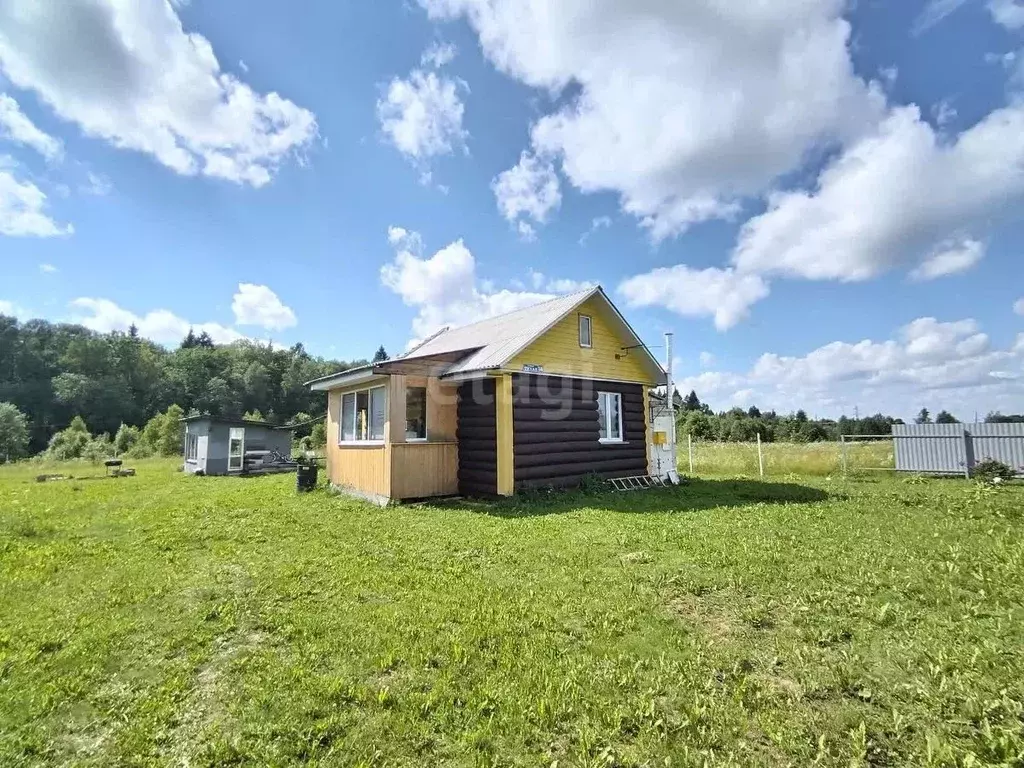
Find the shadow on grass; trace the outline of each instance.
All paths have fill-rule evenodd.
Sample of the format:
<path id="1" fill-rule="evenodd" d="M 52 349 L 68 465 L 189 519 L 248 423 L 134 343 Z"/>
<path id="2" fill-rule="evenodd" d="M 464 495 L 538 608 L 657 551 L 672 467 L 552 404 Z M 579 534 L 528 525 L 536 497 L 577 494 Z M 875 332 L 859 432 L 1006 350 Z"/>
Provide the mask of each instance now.
<path id="1" fill-rule="evenodd" d="M 725 507 L 738 507 L 761 503 L 818 503 L 831 497 L 821 489 L 785 482 L 770 482 L 736 479 L 711 480 L 705 479 L 689 479 L 683 486 L 623 492 L 607 491 L 589 493 L 578 490 L 560 490 L 527 492 L 508 499 L 490 500 L 459 499 L 433 502 L 426 505 L 448 509 L 460 509 L 502 518 L 519 518 L 562 514 L 585 508 L 633 514 L 653 514 L 676 513 Z"/>

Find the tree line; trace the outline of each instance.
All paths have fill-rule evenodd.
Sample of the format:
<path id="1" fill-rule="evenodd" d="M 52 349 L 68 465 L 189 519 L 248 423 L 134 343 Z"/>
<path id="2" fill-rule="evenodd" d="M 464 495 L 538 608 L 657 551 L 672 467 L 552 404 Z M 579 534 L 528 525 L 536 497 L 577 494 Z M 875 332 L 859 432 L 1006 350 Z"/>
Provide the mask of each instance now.
<path id="1" fill-rule="evenodd" d="M 685 397 L 675 394 L 675 403 L 677 410 L 677 427 L 680 434 L 690 436 L 694 439 L 727 442 L 754 442 L 759 434 L 764 442 L 794 442 L 798 443 L 839 440 L 841 435 L 890 435 L 894 424 L 903 424 L 904 420 L 879 413 L 865 417 L 851 418 L 844 415 L 838 419 L 811 419 L 803 409 L 784 416 L 772 411 L 762 411 L 755 406 L 745 409 L 737 408 L 715 413 L 708 404 L 702 402 L 694 390 Z M 1009 415 L 993 412 L 986 416 L 985 423 L 1001 423 L 1024 422 L 1024 415 Z M 944 410 L 935 415 L 934 423 L 960 423 L 956 417 Z M 922 408 L 915 419 L 915 423 L 933 423 L 930 410 Z"/>
<path id="2" fill-rule="evenodd" d="M 77 325 L 34 320 L 21 323 L 13 317 L 0 317 L 0 461 L 46 451 L 58 433 L 73 430 L 59 446 L 64 454 L 77 452 L 86 434 L 93 438 L 105 436 L 112 446 L 121 432 L 123 442 L 140 443 L 150 422 L 149 439 L 156 454 L 178 439 L 181 415 L 193 413 L 235 418 L 254 413 L 273 423 L 294 423 L 326 413 L 326 394 L 310 391 L 307 381 L 368 362 L 329 360 L 309 354 L 300 343 L 286 349 L 247 340 L 216 346 L 206 333 L 194 334 L 191 329 L 178 348 L 169 350 L 141 337 L 133 326 L 128 332 L 99 333 Z"/>

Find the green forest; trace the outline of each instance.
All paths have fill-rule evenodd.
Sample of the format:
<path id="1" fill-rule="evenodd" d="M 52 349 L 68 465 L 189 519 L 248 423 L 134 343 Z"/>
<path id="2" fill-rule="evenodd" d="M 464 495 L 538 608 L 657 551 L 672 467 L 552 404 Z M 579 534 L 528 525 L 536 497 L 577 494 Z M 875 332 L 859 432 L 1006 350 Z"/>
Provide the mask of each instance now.
<path id="1" fill-rule="evenodd" d="M 32 320 L 21 323 L 14 318 L 0 315 L 0 460 L 37 454 L 53 446 L 54 458 L 74 458 L 91 451 L 85 443 L 98 436 L 100 442 L 92 450 L 101 452 L 121 434 L 121 448 L 130 448 L 138 442 L 150 421 L 148 454 L 180 450 L 177 418 L 191 412 L 238 418 L 248 413 L 282 425 L 320 416 L 327 410 L 325 393 L 311 392 L 304 382 L 366 362 L 329 360 L 308 354 L 301 344 L 282 349 L 266 344 L 242 341 L 227 345 L 215 345 L 206 334 L 189 334 L 176 349 L 169 350 L 141 337 L 133 327 L 129 332 L 98 333 L 78 325 Z"/>
<path id="2" fill-rule="evenodd" d="M 98 460 L 113 454 L 134 456 L 173 455 L 181 452 L 181 417 L 190 414 L 255 418 L 283 425 L 317 420 L 327 410 L 325 393 L 311 392 L 304 382 L 368 362 L 330 360 L 309 355 L 300 343 L 286 349 L 249 341 L 216 346 L 207 334 L 190 332 L 173 351 L 140 337 L 134 327 L 127 332 L 98 333 L 80 326 L 36 320 L 20 323 L 14 318 L 0 315 L 0 462 L 43 453 L 52 459 L 86 458 Z M 879 413 L 865 418 L 813 419 L 802 410 L 786 415 L 753 407 L 715 413 L 694 391 L 685 396 L 675 395 L 681 434 L 701 440 L 745 442 L 760 438 L 767 442 L 810 442 L 839 439 L 839 435 L 887 435 L 899 420 Z M 320 447 L 326 441 L 322 422 L 296 433 L 310 447 Z M 985 421 L 1024 421 L 1024 416 L 1004 416 L 995 412 Z M 933 419 L 938 423 L 957 422 L 956 416 L 941 410 Z M 934 417 L 923 408 L 914 421 L 930 423 Z M 374 361 L 388 359 L 383 346 L 372 355 Z"/>

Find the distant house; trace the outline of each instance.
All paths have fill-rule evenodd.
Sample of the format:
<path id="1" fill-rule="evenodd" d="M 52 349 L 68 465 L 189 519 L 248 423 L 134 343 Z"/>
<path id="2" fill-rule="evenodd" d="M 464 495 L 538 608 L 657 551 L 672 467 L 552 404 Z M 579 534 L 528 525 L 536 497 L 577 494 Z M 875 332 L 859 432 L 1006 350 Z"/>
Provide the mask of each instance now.
<path id="1" fill-rule="evenodd" d="M 358 367 L 310 382 L 312 390 L 328 392 L 327 469 L 331 484 L 379 501 L 458 494 L 480 496 L 510 495 L 523 488 L 574 485 L 593 472 L 607 478 L 647 475 L 651 470 L 648 389 L 666 383 L 663 368 L 599 286 L 460 328 L 444 329 L 399 358 Z"/>
<path id="2" fill-rule="evenodd" d="M 223 419 L 207 416 L 185 417 L 184 458 L 184 471 L 193 474 L 218 475 L 239 474 L 252 470 L 254 465 L 261 464 L 268 455 L 276 452 L 285 457 L 290 457 L 292 433 L 291 427 L 279 427 L 265 422 L 239 419 Z"/>

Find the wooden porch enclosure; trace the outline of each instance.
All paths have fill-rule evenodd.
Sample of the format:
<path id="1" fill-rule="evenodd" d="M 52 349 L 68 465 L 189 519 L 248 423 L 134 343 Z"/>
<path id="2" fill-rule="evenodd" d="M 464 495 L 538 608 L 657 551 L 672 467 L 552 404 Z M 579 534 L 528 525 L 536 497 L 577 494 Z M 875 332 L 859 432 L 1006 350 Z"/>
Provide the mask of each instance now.
<path id="1" fill-rule="evenodd" d="M 327 430 L 327 469 L 330 482 L 336 486 L 379 501 L 421 498 L 456 494 L 458 490 L 458 445 L 456 439 L 458 390 L 455 385 L 442 382 L 434 377 L 394 375 L 380 377 L 372 382 L 329 391 Z M 344 395 L 382 386 L 386 388 L 387 395 L 383 440 L 343 441 L 340 432 L 342 399 Z M 409 390 L 425 389 L 425 438 L 408 437 L 410 413 L 407 409 Z"/>

